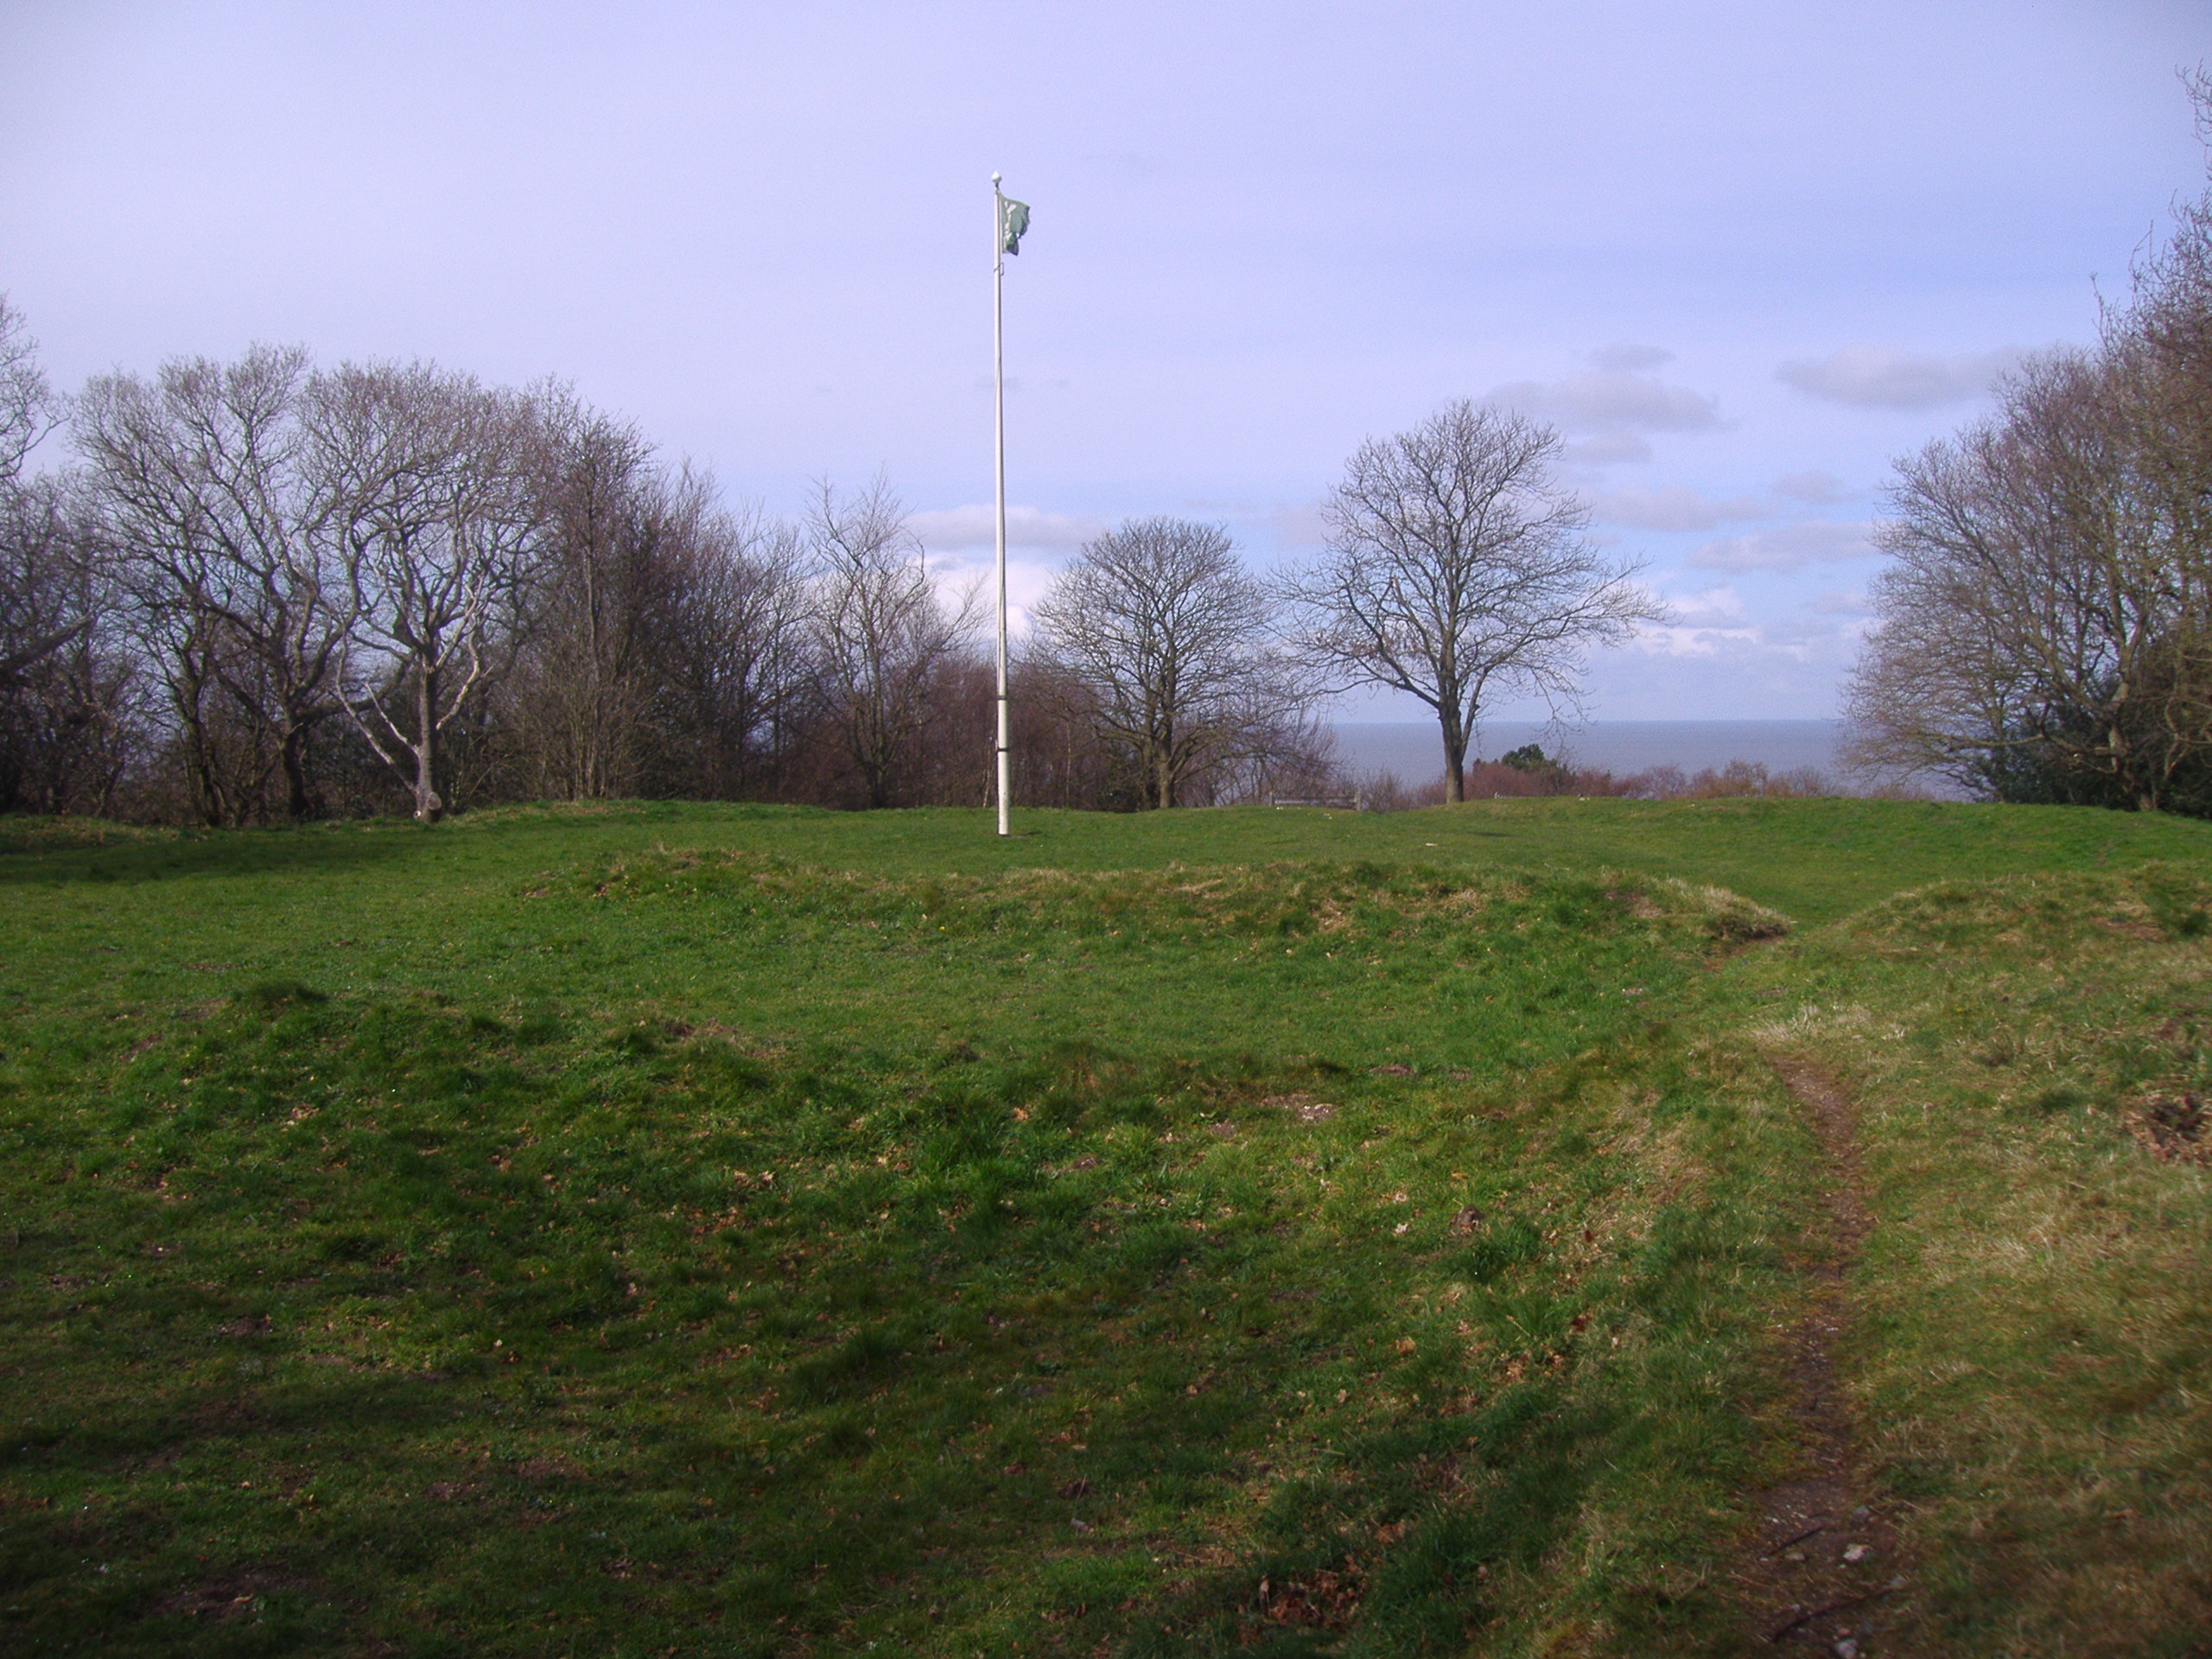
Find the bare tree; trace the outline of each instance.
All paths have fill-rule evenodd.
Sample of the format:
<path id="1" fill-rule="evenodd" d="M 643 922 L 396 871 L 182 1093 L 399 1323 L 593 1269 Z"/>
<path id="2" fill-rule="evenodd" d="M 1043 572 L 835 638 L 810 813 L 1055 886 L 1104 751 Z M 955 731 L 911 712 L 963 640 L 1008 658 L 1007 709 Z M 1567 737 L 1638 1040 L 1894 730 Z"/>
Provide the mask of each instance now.
<path id="1" fill-rule="evenodd" d="M 441 738 L 482 683 L 503 664 L 540 530 L 535 464 L 537 441 L 530 399 L 480 386 L 472 377 L 418 365 L 344 366 L 315 380 L 313 422 L 321 467 L 332 490 L 348 594 L 342 687 L 345 705 L 365 741 L 410 785 L 417 819 L 435 822 L 446 805 L 439 791 Z"/>
<path id="2" fill-rule="evenodd" d="M 686 474 L 670 486 L 669 516 L 653 627 L 663 677 L 656 701 L 660 762 L 669 785 L 712 798 L 749 795 L 772 780 L 787 761 L 814 683 L 802 534 L 793 526 L 750 512 L 726 510 L 716 505 L 710 480 Z"/>
<path id="3" fill-rule="evenodd" d="M 1274 606 L 1262 588 L 1243 569 L 1228 534 L 1219 527 L 1165 518 L 1132 521 L 1085 544 L 1036 608 L 1034 656 L 1081 692 L 1084 712 L 1097 734 L 1124 759 L 1144 805 L 1173 808 L 1192 775 L 1211 766 L 1256 757 L 1279 741 L 1306 701 L 1274 643 Z"/>
<path id="4" fill-rule="evenodd" d="M 541 496 L 544 543 L 527 626 L 527 650 L 518 666 L 510 713 L 532 758 L 540 791 L 578 800 L 629 793 L 638 777 L 658 667 L 650 632 L 669 505 L 646 441 L 632 427 L 584 408 L 565 392 L 554 391 L 540 400 Z"/>
<path id="5" fill-rule="evenodd" d="M 1554 476 L 1561 443 L 1554 429 L 1517 415 L 1463 400 L 1447 404 L 1415 429 L 1362 445 L 1323 511 L 1332 533 L 1327 557 L 1288 584 L 1307 650 L 1343 683 L 1377 684 L 1414 696 L 1438 713 L 1450 801 L 1464 799 L 1466 747 L 1484 708 L 1503 695 L 1539 695 L 1556 710 L 1576 707 L 1585 652 L 1630 637 L 1638 624 L 1661 617 L 1662 607 L 1630 582 L 1637 567 L 1608 563 L 1583 536 L 1587 510 Z"/>
<path id="6" fill-rule="evenodd" d="M 149 726 L 138 660 L 118 625 L 123 613 L 93 516 L 68 478 L 51 476 L 0 488 L 0 808 L 113 815 L 125 776 L 144 758 Z"/>
<path id="7" fill-rule="evenodd" d="M 907 528 L 903 504 L 880 478 L 854 497 L 842 499 L 828 481 L 822 482 L 808 524 L 810 552 L 815 565 L 811 605 L 812 639 L 827 715 L 858 775 L 863 798 L 870 808 L 893 804 L 905 779 L 918 768 L 930 738 L 938 683 L 972 641 L 978 619 L 976 596 L 972 588 L 959 606 L 948 611 L 926 578 L 920 544 Z"/>
<path id="8" fill-rule="evenodd" d="M 37 343 L 29 335 L 23 315 L 0 294 L 0 489 L 16 484 L 30 452 L 60 422 L 63 411 L 37 359 Z"/>
<path id="9" fill-rule="evenodd" d="M 1126 766 L 1096 741 L 1096 696 L 1072 675 L 1032 649 L 1022 652 L 1011 662 L 1011 733 L 1016 797 L 1029 805 L 1065 809 L 1128 809 L 1139 804 Z"/>
<path id="10" fill-rule="evenodd" d="M 60 626 L 21 632 L 11 623 L 0 626 L 0 685 L 12 682 L 16 676 L 83 632 L 87 620 L 80 615 Z M 0 601 L 14 607 L 19 595 L 25 601 L 19 607 L 27 613 L 38 607 L 29 600 L 28 586 L 19 587 L 10 582 L 7 597 Z M 10 503 L 0 511 L 12 511 L 16 504 Z"/>
<path id="11" fill-rule="evenodd" d="M 2173 232 L 2136 261 L 2128 300 L 2106 307 L 2096 349 L 2055 353 L 2031 363 L 2001 385 L 1993 415 L 1898 463 L 1881 543 L 1895 560 L 1873 585 L 1878 625 L 1855 670 L 1848 696 L 1854 760 L 1877 772 L 1931 771 L 2006 800 L 2079 803 L 2212 814 L 2212 190 L 2177 209 Z M 2212 85 L 2200 73 L 2183 78 L 2212 148 Z"/>
<path id="12" fill-rule="evenodd" d="M 23 484 L 21 474 L 29 453 L 58 423 L 60 407 L 37 359 L 36 342 L 28 335 L 22 315 L 0 294 L 0 686 L 11 683 L 17 675 L 85 631 L 87 617 L 53 607 L 54 584 L 41 582 L 41 561 L 53 556 L 55 493 Z"/>
<path id="13" fill-rule="evenodd" d="M 336 665 L 349 614 L 329 493 L 302 420 L 309 376 L 304 351 L 255 346 L 232 365 L 185 359 L 165 364 L 151 383 L 124 373 L 93 378 L 78 402 L 76 437 L 92 493 L 132 598 L 138 632 L 162 666 L 204 816 L 219 823 L 253 816 L 272 776 L 282 776 L 284 810 L 299 818 L 313 810 L 306 753 L 313 731 L 338 709 Z"/>
<path id="14" fill-rule="evenodd" d="M 2155 808 L 2193 804 L 2212 772 L 2212 552 L 2202 521 L 2210 471 L 2187 458 L 2194 440 L 2165 404 L 2177 388 L 2130 343 L 2102 356 L 2063 353 L 2027 365 L 2003 388 L 1999 414 L 1899 463 L 1880 543 L 1894 558 L 1872 587 L 1878 626 L 1855 668 L 1847 698 L 1854 761 L 1877 772 L 1932 772 L 2005 798 Z"/>
<path id="15" fill-rule="evenodd" d="M 772 760 L 779 730 L 805 683 L 798 536 L 791 528 L 720 506 L 711 480 L 684 468 L 671 475 L 634 429 L 584 408 L 558 389 L 541 395 L 543 543 L 524 628 L 526 643 L 501 702 L 536 790 L 578 799 L 644 791 L 718 797 L 742 792 Z"/>

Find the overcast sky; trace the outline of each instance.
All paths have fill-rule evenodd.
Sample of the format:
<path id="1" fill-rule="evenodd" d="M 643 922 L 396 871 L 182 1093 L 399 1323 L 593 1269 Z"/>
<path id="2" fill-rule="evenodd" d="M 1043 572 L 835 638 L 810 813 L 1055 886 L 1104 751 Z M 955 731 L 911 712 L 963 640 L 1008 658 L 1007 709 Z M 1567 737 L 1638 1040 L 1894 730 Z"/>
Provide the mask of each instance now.
<path id="1" fill-rule="evenodd" d="M 2130 257 L 2206 175 L 2175 69 L 2212 54 L 2207 0 L 1732 4 L 976 5 L 139 4 L 0 3 L 0 289 L 27 315 L 56 382 L 266 340 L 304 343 L 322 358 L 423 356 L 502 382 L 560 375 L 740 494 L 792 512 L 813 478 L 891 477 L 944 567 L 989 560 L 989 174 L 1034 207 L 1033 232 L 1007 273 L 1008 460 L 1021 598 L 1084 536 L 1124 515 L 1167 512 L 1224 521 L 1261 565 L 1311 550 L 1317 504 L 1360 439 L 1409 426 L 1450 397 L 1497 397 L 1559 423 L 1605 538 L 1641 562 L 1681 622 L 1592 665 L 1597 719 L 1826 716 L 1864 620 L 1867 529 L 1889 461 L 1975 416 L 1991 377 L 2019 351 L 2094 337 L 2098 292 L 2123 293 Z"/>

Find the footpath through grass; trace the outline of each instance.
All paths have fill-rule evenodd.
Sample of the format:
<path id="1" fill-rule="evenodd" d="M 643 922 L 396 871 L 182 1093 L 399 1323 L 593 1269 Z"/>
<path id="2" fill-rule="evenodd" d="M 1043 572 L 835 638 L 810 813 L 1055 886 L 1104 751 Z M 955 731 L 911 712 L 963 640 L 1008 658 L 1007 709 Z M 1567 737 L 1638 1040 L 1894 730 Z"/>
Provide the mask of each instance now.
<path id="1" fill-rule="evenodd" d="M 1984 1643 L 2015 1586 L 1971 1568 L 1993 1480 L 2069 1578 L 2044 1628 L 2094 1633 L 2093 1574 L 2113 1558 L 2065 1484 L 2104 1462 L 2088 1421 L 1990 1476 L 2005 1440 L 1897 1427 L 1998 1417 L 2046 1332 L 2005 1305 L 2023 1256 L 1960 1257 L 1956 1206 L 2107 1174 L 2164 1287 L 2152 1313 L 2115 1290 L 2067 1340 L 2161 1343 L 2161 1390 L 2115 1408 L 2094 1364 L 2078 1399 L 2133 1412 L 2133 1631 L 2177 1630 L 2202 1591 L 2201 1498 L 2202 1175 L 2129 1139 L 2130 1101 L 2196 1065 L 2193 1024 L 2150 1051 L 2019 1028 L 2002 1067 L 1950 1057 L 1982 1032 L 1942 1000 L 2035 957 L 2050 1033 L 2171 1001 L 2202 975 L 2202 827 L 2107 815 L 1850 803 L 1554 803 L 1370 817 L 1313 812 L 1038 817 L 1029 839 L 999 844 L 977 816 L 642 807 L 218 837 L 28 824 L 0 862 L 0 1632 L 21 1652 L 691 1653 L 1732 1652 L 1744 1642 L 1726 1568 L 1752 1491 L 1796 1456 L 1769 1362 L 1818 1198 L 1805 1127 L 1759 1056 L 1779 1042 L 1814 1047 L 1869 1089 L 1886 1211 L 1857 1385 L 1929 1559 L 1904 1620 Z M 2067 1077 L 1983 1109 L 2033 1133 L 1992 1166 L 1938 1154 L 1955 1111 L 1916 1118 L 1936 1077 L 2026 1078 L 2041 1041 Z M 1906 886 L 1983 896 L 2015 871 L 2072 870 L 2063 949 L 1969 896 L 1931 925 L 1878 902 Z M 2015 1359 L 1955 1361 L 1941 1310 L 1971 1280 L 1973 1314 Z M 2107 957 L 2087 992 L 2058 967 L 2087 940 Z M 2011 1431 L 2029 1435 L 2073 1396 L 2029 1399 Z M 2133 995 L 2134 951 L 2155 956 L 2164 990 Z"/>
<path id="2" fill-rule="evenodd" d="M 1868 1463 L 1907 1525 L 1920 1580 L 1897 1614 L 1923 1653 L 2201 1656 L 2212 1649 L 2212 874 L 2202 859 L 2107 876 L 2061 874 L 1930 885 L 1744 963 L 1739 986 L 1770 1009 L 1746 1018 L 1745 1034 L 1760 1048 L 1817 1055 L 1853 1083 L 1875 1224 L 1856 1283 L 1848 1376 Z"/>

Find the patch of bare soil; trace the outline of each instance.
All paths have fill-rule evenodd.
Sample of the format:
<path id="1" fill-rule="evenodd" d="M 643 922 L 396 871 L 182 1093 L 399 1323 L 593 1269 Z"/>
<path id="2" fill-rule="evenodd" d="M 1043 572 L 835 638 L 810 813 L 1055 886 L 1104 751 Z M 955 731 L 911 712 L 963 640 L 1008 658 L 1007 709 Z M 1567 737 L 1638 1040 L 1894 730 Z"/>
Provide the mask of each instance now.
<path id="1" fill-rule="evenodd" d="M 1292 1113 L 1298 1122 L 1307 1123 L 1325 1122 L 1335 1116 L 1337 1109 L 1333 1104 L 1318 1100 L 1308 1092 L 1297 1091 L 1292 1093 L 1264 1096 L 1258 1103 L 1262 1108 L 1281 1109 Z"/>
<path id="2" fill-rule="evenodd" d="M 2208 1114 L 2206 1100 L 2192 1091 L 2150 1094 L 2126 1114 L 2127 1128 L 2137 1141 L 2163 1161 L 2212 1165 L 2212 1114 Z"/>
<path id="3" fill-rule="evenodd" d="M 1345 1630 L 1357 1616 L 1365 1586 L 1356 1566 L 1348 1564 L 1343 1572 L 1316 1571 L 1278 1586 L 1263 1577 L 1259 1585 L 1255 1605 L 1262 1619 L 1274 1624 L 1328 1631 Z"/>
<path id="4" fill-rule="evenodd" d="M 1851 1412 L 1838 1378 L 1834 1352 L 1849 1315 L 1846 1280 L 1873 1224 L 1864 1201 L 1853 1103 L 1839 1081 L 1815 1064 L 1781 1054 L 1769 1059 L 1810 1119 L 1823 1148 L 1827 1201 L 1822 1252 L 1803 1265 L 1810 1292 L 1804 1312 L 1786 1340 L 1789 1409 L 1801 1450 L 1794 1478 L 1756 1496 L 1758 1527 L 1732 1569 L 1753 1651 L 1830 1653 L 1842 1659 L 1903 1658 L 1916 1649 L 1904 1626 L 1902 1600 L 1909 1585 L 1899 1554 L 1895 1527 L 1858 1465 Z"/>

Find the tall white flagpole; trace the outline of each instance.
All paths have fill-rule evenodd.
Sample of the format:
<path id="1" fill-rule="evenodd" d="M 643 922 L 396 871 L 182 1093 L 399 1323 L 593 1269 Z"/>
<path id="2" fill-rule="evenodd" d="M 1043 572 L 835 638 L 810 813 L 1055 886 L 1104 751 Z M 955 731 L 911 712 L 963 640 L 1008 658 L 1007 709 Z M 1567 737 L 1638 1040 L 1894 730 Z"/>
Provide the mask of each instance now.
<path id="1" fill-rule="evenodd" d="M 1006 220 L 1000 174 L 993 174 L 995 429 L 997 620 L 996 623 L 996 772 L 997 835 L 1009 836 L 1010 756 L 1008 685 L 1006 498 L 1005 474 L 1002 321 L 1002 281 Z"/>

